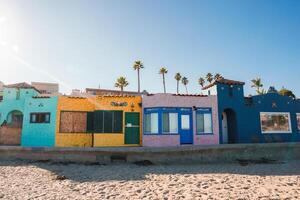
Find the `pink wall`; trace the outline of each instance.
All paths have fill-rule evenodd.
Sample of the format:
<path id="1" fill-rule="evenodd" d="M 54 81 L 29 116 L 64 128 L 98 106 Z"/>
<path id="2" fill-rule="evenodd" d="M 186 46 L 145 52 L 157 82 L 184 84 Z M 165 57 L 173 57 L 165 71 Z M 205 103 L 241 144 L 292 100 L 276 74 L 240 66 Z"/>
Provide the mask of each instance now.
<path id="1" fill-rule="evenodd" d="M 159 135 L 161 136 L 155 135 L 143 135 L 143 146 L 149 147 L 152 146 L 158 147 L 171 146 L 179 146 L 180 144 L 180 136 L 178 135 Z"/>
<path id="2" fill-rule="evenodd" d="M 212 108 L 213 134 L 209 135 L 197 135 L 196 132 L 196 113 L 197 112 L 193 111 L 193 115 L 194 145 L 200 145 L 219 144 L 219 128 L 218 117 L 217 96 L 207 96 L 185 95 L 181 96 L 170 94 L 154 94 L 156 95 L 144 96 L 143 99 L 143 108 L 156 107 L 192 107 L 194 106 L 198 108 Z M 176 146 L 180 145 L 180 135 L 143 135 L 143 146 Z"/>

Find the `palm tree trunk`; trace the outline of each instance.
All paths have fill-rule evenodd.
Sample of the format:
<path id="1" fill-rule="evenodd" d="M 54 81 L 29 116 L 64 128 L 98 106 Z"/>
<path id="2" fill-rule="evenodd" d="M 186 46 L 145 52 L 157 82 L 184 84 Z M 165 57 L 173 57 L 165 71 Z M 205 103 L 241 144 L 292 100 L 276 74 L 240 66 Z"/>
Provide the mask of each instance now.
<path id="1" fill-rule="evenodd" d="M 186 90 L 186 94 L 188 94 L 187 85 L 185 85 Z"/>
<path id="2" fill-rule="evenodd" d="M 179 94 L 179 81 L 177 81 L 177 94 Z"/>
<path id="3" fill-rule="evenodd" d="M 138 76 L 138 93 L 140 93 L 140 70 L 139 69 L 137 70 Z"/>
<path id="4" fill-rule="evenodd" d="M 164 73 L 163 75 L 163 83 L 164 89 L 164 93 L 166 93 L 165 78 Z"/>

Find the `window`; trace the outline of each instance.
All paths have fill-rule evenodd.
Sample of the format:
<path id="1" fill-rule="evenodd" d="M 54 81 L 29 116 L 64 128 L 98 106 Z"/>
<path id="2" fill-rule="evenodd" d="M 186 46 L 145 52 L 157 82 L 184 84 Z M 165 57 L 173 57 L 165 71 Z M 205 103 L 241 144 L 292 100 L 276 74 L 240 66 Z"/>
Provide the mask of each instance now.
<path id="1" fill-rule="evenodd" d="M 87 130 L 87 112 L 71 111 L 62 111 L 60 117 L 60 132 L 63 133 L 85 133 Z"/>
<path id="2" fill-rule="evenodd" d="M 158 113 L 148 113 L 150 114 L 145 114 L 145 131 L 146 133 L 157 134 L 158 132 Z"/>
<path id="3" fill-rule="evenodd" d="M 290 113 L 285 113 L 267 112 L 262 112 L 260 113 L 261 129 L 262 133 L 290 133 L 292 132 L 291 128 Z"/>
<path id="4" fill-rule="evenodd" d="M 190 115 L 181 115 L 181 129 L 185 130 L 189 130 L 190 128 Z"/>
<path id="5" fill-rule="evenodd" d="M 31 113 L 30 116 L 30 123 L 50 123 L 50 113 Z"/>
<path id="6" fill-rule="evenodd" d="M 197 113 L 196 116 L 197 133 L 198 134 L 211 134 L 213 133 L 212 126 L 212 114 L 210 113 Z"/>
<path id="7" fill-rule="evenodd" d="M 97 133 L 122 133 L 123 129 L 123 111 L 95 111 L 94 116 L 94 132 Z"/>
<path id="8" fill-rule="evenodd" d="M 297 116 L 297 122 L 298 128 L 298 132 L 300 132 L 300 113 L 298 113 Z"/>
<path id="9" fill-rule="evenodd" d="M 162 121 L 163 133 L 178 133 L 178 114 L 176 113 L 163 113 L 162 116 Z"/>

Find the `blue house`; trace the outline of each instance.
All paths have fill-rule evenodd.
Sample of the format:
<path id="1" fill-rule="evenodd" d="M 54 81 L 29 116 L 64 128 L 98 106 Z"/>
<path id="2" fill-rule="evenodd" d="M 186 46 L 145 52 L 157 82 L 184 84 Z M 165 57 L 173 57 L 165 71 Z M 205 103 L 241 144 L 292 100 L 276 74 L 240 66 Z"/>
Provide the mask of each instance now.
<path id="1" fill-rule="evenodd" d="M 259 143 L 282 142 L 295 142 L 300 141 L 300 100 L 278 94 L 278 92 L 274 90 L 269 90 L 266 94 L 249 97 L 244 97 L 244 82 L 236 81 L 225 79 L 218 79 L 211 84 L 203 88 L 203 93 L 210 95 L 217 95 L 218 101 L 220 136 L 220 143 Z"/>

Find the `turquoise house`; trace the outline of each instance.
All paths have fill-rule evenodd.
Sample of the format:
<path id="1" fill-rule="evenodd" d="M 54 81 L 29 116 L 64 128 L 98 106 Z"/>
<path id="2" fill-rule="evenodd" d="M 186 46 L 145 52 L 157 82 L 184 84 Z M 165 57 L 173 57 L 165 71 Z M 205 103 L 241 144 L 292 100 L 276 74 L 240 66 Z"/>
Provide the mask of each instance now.
<path id="1" fill-rule="evenodd" d="M 0 145 L 19 145 L 27 147 L 49 147 L 54 146 L 55 140 L 55 134 L 57 102 L 57 97 L 46 97 L 40 96 L 40 92 L 36 88 L 29 84 L 25 83 L 18 83 L 4 86 L 3 99 L 0 103 Z"/>
<path id="2" fill-rule="evenodd" d="M 56 117 L 58 97 L 42 97 L 36 96 L 38 97 L 33 97 L 25 99 L 25 106 L 23 123 L 23 127 L 21 141 L 21 145 L 25 147 L 53 147 L 55 144 Z"/>
<path id="3" fill-rule="evenodd" d="M 3 99 L 0 103 L 0 145 L 21 145 L 21 136 L 23 124 L 23 120 L 25 104 L 25 100 L 28 98 L 39 95 L 39 91 L 37 89 L 26 83 L 20 83 L 16 84 L 8 85 L 4 86 L 3 95 Z"/>
<path id="4" fill-rule="evenodd" d="M 20 84 L 15 84 L 4 86 L 3 96 L 3 100 L 0 103 L 0 125 L 5 121 L 9 124 L 16 122 L 12 120 L 18 120 L 14 117 L 14 112 L 17 115 L 22 116 L 18 119 L 22 120 L 21 118 L 22 118 L 24 110 L 25 99 L 29 97 L 35 96 L 39 95 L 39 91 L 30 85 L 26 83 L 18 83 Z"/>

